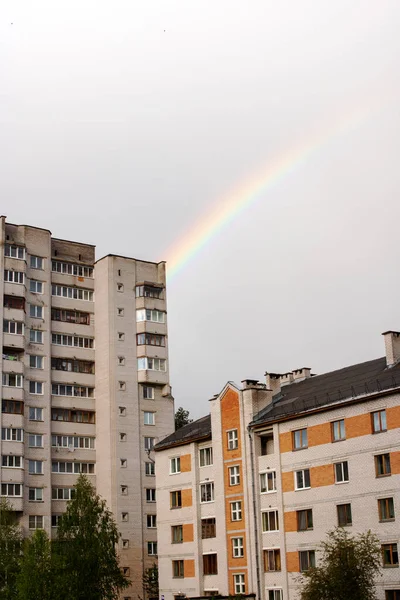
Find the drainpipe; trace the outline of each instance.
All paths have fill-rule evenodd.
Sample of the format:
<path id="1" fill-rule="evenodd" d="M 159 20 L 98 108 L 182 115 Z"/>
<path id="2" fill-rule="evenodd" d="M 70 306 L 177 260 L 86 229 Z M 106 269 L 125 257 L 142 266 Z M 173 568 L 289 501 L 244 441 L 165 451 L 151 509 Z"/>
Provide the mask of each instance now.
<path id="1" fill-rule="evenodd" d="M 257 589 L 258 595 L 259 600 L 262 600 L 261 591 L 260 568 L 259 543 L 258 521 L 257 516 L 257 508 L 255 488 L 254 459 L 254 455 L 253 438 L 251 429 L 248 426 L 249 444 L 250 448 L 251 470 L 251 484 L 252 494 L 253 512 L 254 520 L 255 542 L 256 566 Z"/>

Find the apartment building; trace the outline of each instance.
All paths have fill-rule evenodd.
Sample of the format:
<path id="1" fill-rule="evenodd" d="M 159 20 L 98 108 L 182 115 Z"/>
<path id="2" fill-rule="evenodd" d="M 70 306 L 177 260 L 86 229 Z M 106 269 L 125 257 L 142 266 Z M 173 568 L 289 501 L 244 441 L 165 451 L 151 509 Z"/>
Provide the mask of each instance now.
<path id="1" fill-rule="evenodd" d="M 123 594 L 123 599 L 136 598 L 141 589 L 142 571 L 153 564 L 157 555 L 155 468 L 153 445 L 174 430 L 174 408 L 169 386 L 165 272 L 165 263 L 153 263 L 110 254 L 95 262 L 95 246 L 53 238 L 49 230 L 23 225 L 10 224 L 1 216 L 0 236 L 2 336 L 1 439 L 1 495 L 8 498 L 17 513 L 25 533 L 41 527 L 54 536 L 59 517 L 64 512 L 79 473 L 87 475 L 113 512 L 121 533 L 120 554 L 122 568 L 135 584 Z"/>
<path id="2" fill-rule="evenodd" d="M 319 544 L 335 526 L 346 527 L 352 534 L 370 529 L 378 536 L 382 547 L 382 576 L 376 580 L 377 597 L 381 600 L 400 600 L 400 576 L 398 554 L 400 539 L 400 333 L 385 332 L 386 356 L 317 376 L 308 368 L 297 369 L 286 374 L 266 373 L 266 383 L 246 379 L 240 386 L 230 382 L 210 402 L 210 414 L 182 428 L 156 445 L 160 591 L 165 600 L 175 600 L 233 594 L 252 595 L 261 600 L 294 600 L 298 598 L 298 579 L 301 573 L 319 562 Z"/>

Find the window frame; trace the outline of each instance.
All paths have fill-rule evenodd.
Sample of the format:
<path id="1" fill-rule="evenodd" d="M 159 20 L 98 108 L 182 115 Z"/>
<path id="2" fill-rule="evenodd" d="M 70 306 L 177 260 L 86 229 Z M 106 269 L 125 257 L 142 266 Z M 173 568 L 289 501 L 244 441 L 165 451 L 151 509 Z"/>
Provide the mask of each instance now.
<path id="1" fill-rule="evenodd" d="M 304 550 L 298 551 L 299 568 L 300 572 L 304 572 L 309 570 L 310 568 L 314 568 L 316 564 L 315 550 L 311 549 L 313 550 Z M 306 558 L 307 566 L 306 568 L 302 568 L 302 563 L 304 558 Z"/>
<path id="2" fill-rule="evenodd" d="M 371 412 L 371 426 L 373 434 L 382 433 L 387 431 L 387 420 L 386 409 L 382 409 Z M 377 416 L 377 420 L 376 422 L 375 416 Z M 378 425 L 378 428 L 375 426 Z M 383 419 L 382 417 L 383 414 Z"/>
<path id="3" fill-rule="evenodd" d="M 277 508 L 273 509 L 268 509 L 262 510 L 262 533 L 279 532 L 279 512 Z M 274 515 L 273 518 L 276 528 L 271 528 L 272 518 L 270 515 Z M 268 525 L 268 527 L 264 526 Z"/>
<path id="4" fill-rule="evenodd" d="M 215 498 L 214 482 L 212 481 L 208 481 L 206 482 L 201 482 L 200 485 L 200 503 L 203 504 L 214 502 Z"/>
<path id="5" fill-rule="evenodd" d="M 245 574 L 243 573 L 235 573 L 234 575 L 233 573 L 234 589 L 234 593 L 237 594 L 245 594 L 246 592 L 246 583 Z"/>
<path id="6" fill-rule="evenodd" d="M 182 490 L 174 490 L 170 491 L 170 509 L 173 510 L 182 508 Z"/>
<path id="7" fill-rule="evenodd" d="M 395 516 L 394 497 L 387 497 L 385 498 L 381 498 L 377 499 L 378 505 L 379 522 L 390 522 L 395 520 Z M 389 514 L 387 515 L 393 514 L 393 516 L 389 516 L 385 518 L 384 513 Z M 382 508 L 384 505 L 385 509 L 383 511 Z"/>
<path id="8" fill-rule="evenodd" d="M 265 573 L 270 572 L 278 572 L 282 571 L 282 560 L 280 548 L 263 548 L 263 557 L 264 571 Z M 269 568 L 272 563 L 274 568 Z M 272 557 L 272 561 L 270 560 Z"/>
<path id="9" fill-rule="evenodd" d="M 180 474 L 181 473 L 180 456 L 173 456 L 175 457 L 171 457 L 169 462 L 170 464 L 170 470 L 169 474 L 172 475 Z"/>
<path id="10" fill-rule="evenodd" d="M 210 466 L 214 465 L 213 464 L 213 448 L 212 446 L 208 446 L 199 449 L 199 466 L 200 468 Z"/>
<path id="11" fill-rule="evenodd" d="M 232 548 L 232 557 L 235 558 L 240 558 L 244 557 L 244 537 L 242 536 L 235 537 L 237 536 L 231 538 Z"/>
<path id="12" fill-rule="evenodd" d="M 240 471 L 240 465 L 234 465 L 228 467 L 229 485 L 231 487 L 237 486 L 240 485 L 241 478 Z"/>
<path id="13" fill-rule="evenodd" d="M 341 461 L 333 463 L 334 467 L 334 472 L 335 484 L 344 484 L 349 482 L 350 481 L 349 472 L 349 465 L 347 460 L 345 461 Z M 339 464 L 340 466 L 341 479 L 340 480 L 338 476 Z M 347 478 L 346 480 L 346 476 L 347 474 Z"/>
<path id="14" fill-rule="evenodd" d="M 292 450 L 295 451 L 303 450 L 308 448 L 308 430 L 307 426 L 302 428 L 298 429 L 292 431 Z M 301 445 L 297 445 L 297 442 L 301 443 L 299 444 Z M 304 441 L 305 439 L 305 444 L 303 443 Z M 296 435 L 299 434 L 298 436 Z"/>
<path id="15" fill-rule="evenodd" d="M 260 494 L 266 494 L 275 493 L 277 490 L 277 485 L 276 470 L 269 470 L 271 471 L 266 471 L 259 474 L 260 478 Z M 272 483 L 272 488 L 270 489 L 269 483 L 271 479 Z M 265 479 L 265 483 L 263 485 L 263 478 Z"/>
<path id="16" fill-rule="evenodd" d="M 238 449 L 239 444 L 238 429 L 232 429 L 227 431 L 227 449 L 230 451 Z"/>
<path id="17" fill-rule="evenodd" d="M 218 554 L 215 552 L 203 553 L 203 576 L 210 576 L 218 574 Z"/>
<path id="18" fill-rule="evenodd" d="M 243 513 L 242 502 L 241 500 L 237 500 L 235 501 L 231 501 L 230 504 L 230 514 L 231 522 L 235 522 L 242 521 L 243 519 Z"/>
<path id="19" fill-rule="evenodd" d="M 299 532 L 308 531 L 313 530 L 313 514 L 312 507 L 308 509 L 296 510 L 297 530 Z M 302 524 L 304 520 L 304 525 Z"/>
<path id="20" fill-rule="evenodd" d="M 375 466 L 375 470 L 376 478 L 387 477 L 392 475 L 391 466 L 391 457 L 390 452 L 382 453 L 383 454 L 374 455 Z M 382 470 L 382 472 L 379 471 Z"/>
<path id="21" fill-rule="evenodd" d="M 382 560 L 382 564 L 383 568 L 390 568 L 399 567 L 399 559 L 398 546 L 397 542 L 388 542 L 390 543 L 381 544 Z M 385 562 L 386 552 L 389 550 L 390 562 Z M 397 563 L 396 560 L 396 556 L 397 558 Z"/>
<path id="22" fill-rule="evenodd" d="M 183 526 L 182 524 L 178 524 L 176 525 L 171 525 L 171 544 L 178 544 L 183 543 Z M 178 533 L 180 535 L 174 535 Z"/>
<path id="23" fill-rule="evenodd" d="M 337 515 L 338 527 L 347 527 L 352 525 L 352 516 L 351 503 L 345 503 L 336 505 Z M 342 513 L 341 515 L 341 511 L 343 511 Z"/>
<path id="24" fill-rule="evenodd" d="M 172 575 L 173 579 L 175 579 L 180 578 L 178 579 L 184 578 L 184 560 L 182 559 L 176 559 L 172 560 Z"/>
<path id="25" fill-rule="evenodd" d="M 346 438 L 345 423 L 345 419 L 343 418 L 344 419 L 339 419 L 331 422 L 331 430 L 332 442 L 344 441 Z"/>

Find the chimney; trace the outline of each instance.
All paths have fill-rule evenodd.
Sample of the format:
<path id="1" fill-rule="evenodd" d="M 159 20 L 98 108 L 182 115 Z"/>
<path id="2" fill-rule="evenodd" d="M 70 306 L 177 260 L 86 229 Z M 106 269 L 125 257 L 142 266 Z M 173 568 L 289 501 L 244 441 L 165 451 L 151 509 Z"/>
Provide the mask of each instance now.
<path id="1" fill-rule="evenodd" d="M 385 343 L 386 357 L 386 361 L 387 367 L 392 367 L 400 361 L 400 332 L 392 331 L 387 331 L 382 334 L 384 337 Z"/>
<path id="2" fill-rule="evenodd" d="M 281 387 L 289 384 L 293 383 L 294 380 L 292 372 L 287 372 L 289 373 L 282 374 L 280 378 Z"/>
<path id="3" fill-rule="evenodd" d="M 273 392 L 273 395 L 280 392 L 280 388 L 281 388 L 280 382 L 281 374 L 275 373 L 270 373 L 266 372 L 265 374 L 266 380 L 266 387 Z"/>
<path id="4" fill-rule="evenodd" d="M 302 368 L 296 369 L 292 371 L 294 383 L 295 382 L 297 382 L 302 381 L 311 377 L 311 368 L 305 367 Z"/>

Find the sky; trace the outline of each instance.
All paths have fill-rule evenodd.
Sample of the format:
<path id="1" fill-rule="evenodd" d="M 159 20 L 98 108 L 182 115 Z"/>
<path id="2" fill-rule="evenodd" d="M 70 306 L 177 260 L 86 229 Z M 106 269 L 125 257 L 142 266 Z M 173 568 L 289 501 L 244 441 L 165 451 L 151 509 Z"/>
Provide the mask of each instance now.
<path id="1" fill-rule="evenodd" d="M 176 405 L 186 407 L 195 419 L 209 412 L 208 400 L 230 380 L 263 379 L 265 371 L 284 372 L 306 366 L 320 373 L 384 355 L 382 331 L 400 329 L 399 225 L 400 219 L 400 35 L 400 3 L 396 0 L 240 0 L 34 0 L 0 2 L 0 211 L 9 221 L 49 228 L 56 237 L 96 244 L 98 258 L 110 252 L 152 261 L 166 260 L 169 266 L 168 303 L 170 374 Z"/>

